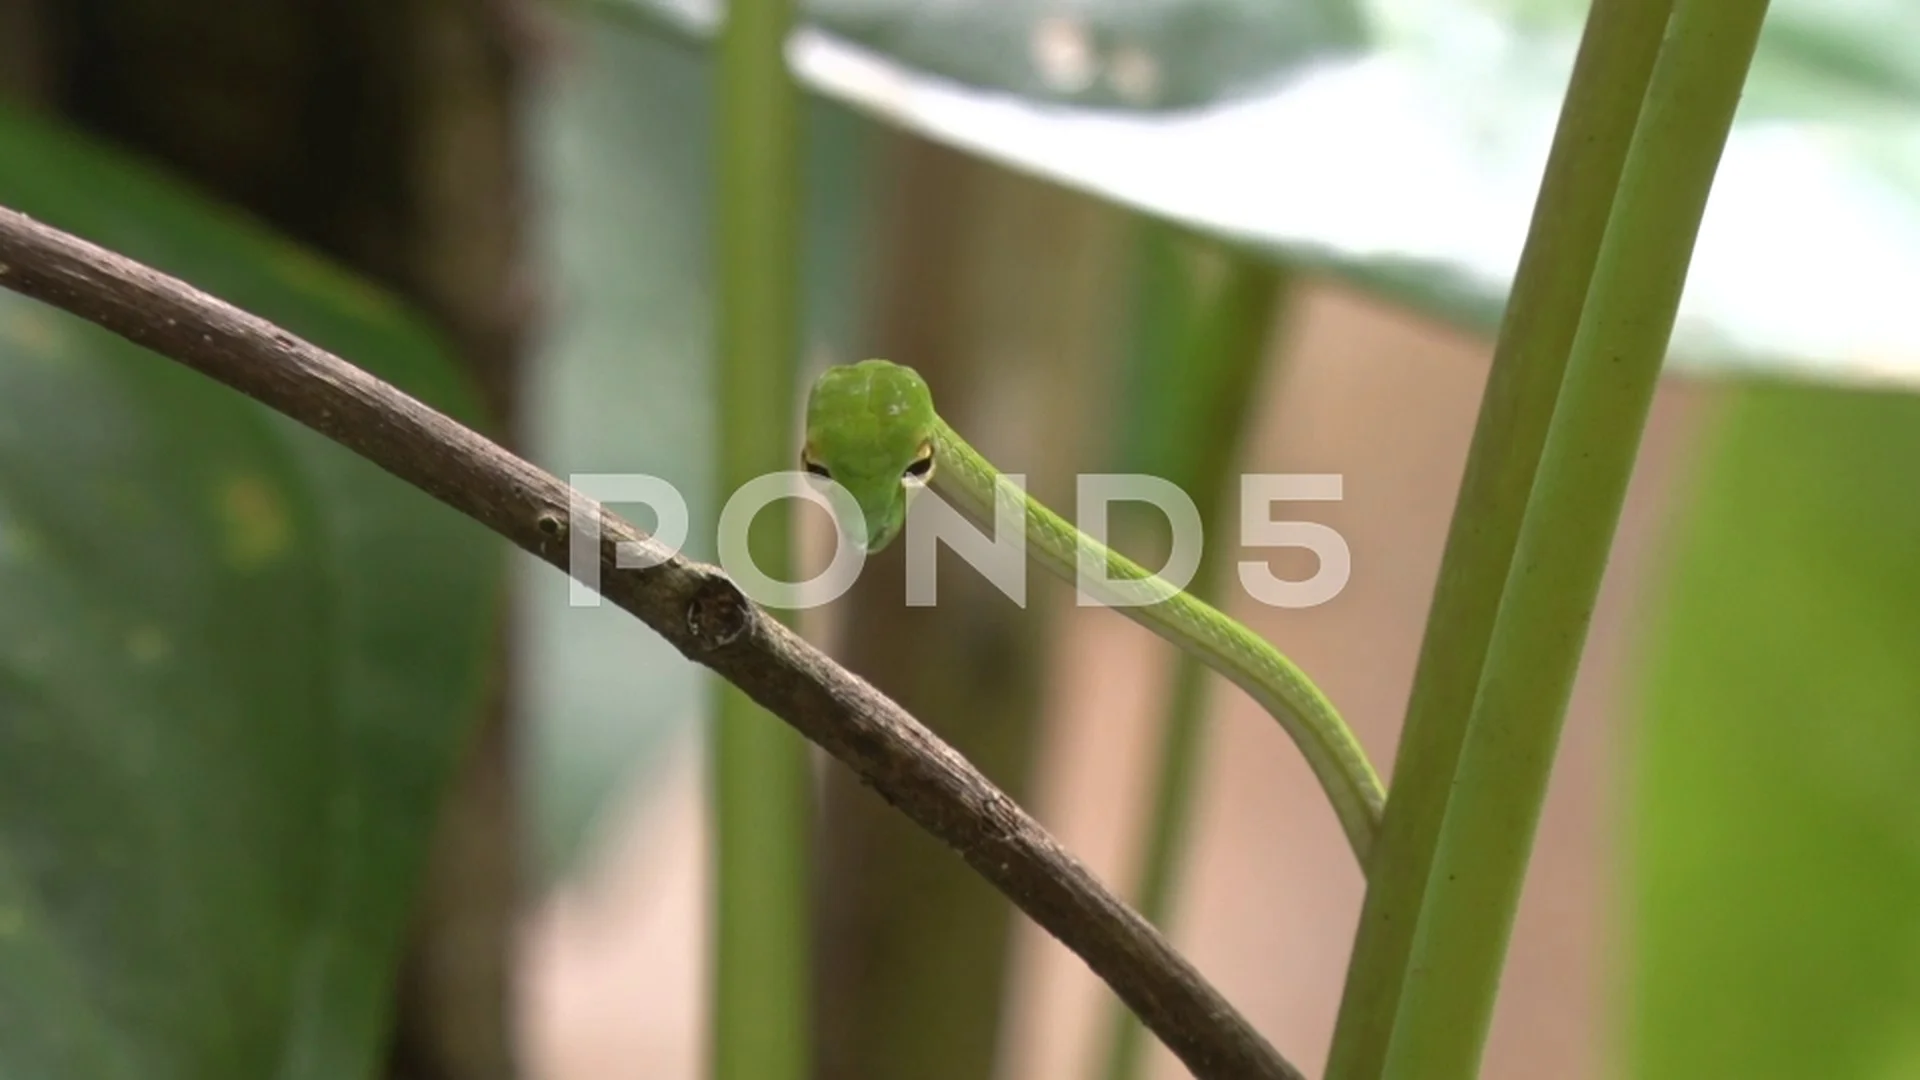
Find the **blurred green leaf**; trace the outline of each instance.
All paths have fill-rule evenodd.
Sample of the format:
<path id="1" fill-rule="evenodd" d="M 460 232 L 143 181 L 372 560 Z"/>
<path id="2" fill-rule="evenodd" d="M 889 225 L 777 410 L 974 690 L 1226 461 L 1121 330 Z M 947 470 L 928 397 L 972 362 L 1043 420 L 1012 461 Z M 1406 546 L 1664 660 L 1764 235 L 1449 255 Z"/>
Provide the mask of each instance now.
<path id="1" fill-rule="evenodd" d="M 1855 110 L 1920 108 L 1920 7 L 1886 0 L 1850 0 L 1841 3 L 1780 5 L 1762 38 L 1762 52 L 1757 56 L 1756 85 L 1762 91 L 1761 106 L 1768 111 L 1816 121 L 1832 114 L 1834 102 Z"/>
<path id="2" fill-rule="evenodd" d="M 11 294 L 0 294 L 0 1076 L 332 1080 L 369 1075 L 384 1053 L 394 974 L 443 787 L 486 694 L 504 552 L 476 525 L 354 455 L 226 388 L 78 320 Z M 166 270 L 337 352 L 440 408 L 473 421 L 476 398 L 434 339 L 383 295 L 128 161 L 9 113 L 0 113 L 0 202 Z"/>
<path id="3" fill-rule="evenodd" d="M 1205 532 L 1216 539 L 1204 552 L 1190 589 L 1203 599 L 1219 603 L 1223 566 L 1219 533 L 1231 532 L 1237 511 L 1237 463 L 1258 408 L 1260 386 L 1275 339 L 1275 322 L 1290 300 L 1289 275 L 1266 261 L 1147 219 L 1136 218 L 1130 343 L 1116 383 L 1120 406 L 1116 455 L 1121 471 L 1160 475 L 1191 496 Z M 1130 898 L 1144 919 L 1166 929 L 1180 888 L 1208 729 L 1214 675 L 1195 654 L 1180 652 L 1163 702 L 1149 813 L 1138 838 L 1138 877 Z M 1147 1035 L 1135 1017 L 1117 1008 L 1103 1056 L 1107 1080 L 1133 1080 L 1143 1074 Z M 1166 560 L 1171 535 L 1150 547 L 1128 537 L 1119 548 L 1151 553 L 1147 566 Z M 1116 523 L 1139 534 L 1145 504 L 1132 504 Z"/>
<path id="4" fill-rule="evenodd" d="M 601 20 L 575 17 L 561 24 L 571 46 L 569 61 L 542 84 L 531 108 L 532 164 L 546 197 L 539 264 L 551 294 L 522 390 L 528 454 L 556 474 L 641 473 L 664 478 L 685 496 L 692 525 L 685 549 L 695 558 L 715 559 L 713 461 L 712 293 L 709 260 L 713 77 L 708 56 Z M 513 684 L 529 731 L 532 850 L 544 876 L 564 876 L 592 844 L 604 814 L 645 784 L 704 717 L 709 676 L 645 627 L 610 605 L 572 607 L 567 581 L 530 562 L 517 576 L 519 668 Z M 808 128 L 806 315 L 810 358 L 845 362 L 857 322 L 862 243 L 872 195 L 863 181 L 871 123 L 830 102 L 810 101 Z M 654 522 L 647 507 L 615 502 L 614 509 L 644 527 Z"/>
<path id="5" fill-rule="evenodd" d="M 1819 120 L 1854 110 L 1920 105 L 1920 53 L 1913 48 L 1920 39 L 1920 8 L 1893 0 L 1782 0 L 1771 4 L 1744 107 L 1749 119 L 1766 116 Z M 1471 0 L 1481 13 L 1516 28 L 1551 33 L 1578 33 L 1589 5 L 1582 0 Z M 1418 11 L 1411 0 L 1392 0 L 1406 5 L 1410 15 Z M 1456 18 L 1465 8 L 1456 0 Z"/>
<path id="6" fill-rule="evenodd" d="M 1112 452 L 1118 470 L 1161 475 L 1189 493 L 1218 488 L 1229 478 L 1244 436 L 1243 411 L 1258 387 L 1265 366 L 1267 329 L 1275 318 L 1283 275 L 1242 251 L 1147 220 L 1137 221 L 1129 306 L 1131 327 L 1114 381 L 1120 416 Z"/>
<path id="7" fill-rule="evenodd" d="M 987 4 L 956 4 L 909 0 L 818 0 L 803 7 L 809 19 L 821 28 L 895 58 L 923 72 L 987 91 L 1008 92 L 1033 100 L 1099 108 L 1164 110 L 1194 107 L 1258 87 L 1313 62 L 1353 54 L 1365 44 L 1364 17 L 1351 0 L 1139 0 L 1067 7 L 1045 0 L 1018 0 Z"/>
<path id="8" fill-rule="evenodd" d="M 1015 95 L 1032 101 L 1090 108 L 1149 112 L 1188 109 L 1257 89 L 1311 65 L 1355 54 L 1368 43 L 1367 17 L 1355 0 L 1116 0 L 1067 6 L 1036 0 L 977 5 L 908 0 L 809 0 L 798 5 L 804 22 L 925 74 L 985 93 Z M 716 31 L 721 5 L 712 0 L 561 0 L 634 15 L 681 34 L 710 38 Z"/>
<path id="9" fill-rule="evenodd" d="M 539 258 L 551 295 L 521 395 L 529 455 L 558 474 L 646 473 L 665 479 L 686 497 L 693 521 L 710 520 L 706 504 L 712 481 L 706 198 L 710 82 L 703 57 L 638 35 L 572 21 L 570 61 L 542 85 L 532 110 L 533 166 L 547 194 Z M 516 694 L 528 728 L 531 852 L 547 878 L 566 872 L 593 838 L 598 818 L 629 786 L 643 781 L 704 712 L 704 675 L 655 634 L 613 605 L 572 606 L 568 581 L 530 563 L 516 573 L 520 625 Z M 656 523 L 646 507 L 612 502 L 612 509 L 646 528 Z M 692 529 L 688 552 L 711 558 L 709 538 Z"/>
<path id="10" fill-rule="evenodd" d="M 1111 109 L 1109 100 L 1063 100 L 1049 71 L 1085 51 L 1106 81 L 1116 69 L 1105 33 L 1061 34 L 1039 8 L 992 9 L 998 30 L 961 32 L 962 21 L 983 19 L 975 7 L 928 9 L 891 0 L 839 0 L 806 8 L 811 24 L 790 49 L 797 73 L 813 91 L 948 145 L 1371 289 L 1483 333 L 1495 328 L 1523 241 L 1587 4 L 1574 0 L 1375 0 L 1350 38 L 1333 10 L 1281 4 L 1270 16 L 1318 10 L 1325 37 L 1302 32 L 1300 53 L 1285 53 L 1253 21 L 1232 24 L 1232 6 L 1201 5 L 1194 17 L 1240 26 L 1249 50 L 1270 59 L 1243 65 L 1217 58 L 1209 35 L 1161 35 L 1128 56 L 1125 69 L 1177 73 L 1218 65 L 1221 78 L 1164 76 L 1180 89 L 1179 109 Z M 1825 380 L 1887 374 L 1920 381 L 1920 322 L 1908 317 L 1909 298 L 1920 291 L 1920 13 L 1904 0 L 1776 0 L 1700 237 L 1674 341 L 1677 367 L 1759 369 Z M 709 40 L 721 5 L 715 0 L 573 0 L 693 40 Z M 1072 9 L 1087 27 L 1119 26 L 1164 9 L 1109 1 Z M 852 7 L 871 14 L 850 29 Z"/>
<path id="11" fill-rule="evenodd" d="M 1633 945 L 1617 1004 L 1630 1032 L 1621 1074 L 1639 1080 L 1720 1076 L 1883 1080 L 1920 1075 L 1920 921 L 1920 662 L 1920 495 L 1912 464 L 1920 459 L 1920 397 L 1750 384 L 1733 390 L 1720 430 L 1686 499 L 1672 566 L 1660 595 L 1632 744 L 1625 927 Z"/>
<path id="12" fill-rule="evenodd" d="M 1107 453 L 1119 471 L 1155 473 L 1190 491 L 1215 478 L 1195 476 L 1213 419 L 1202 404 L 1228 358 L 1219 350 L 1192 350 L 1201 317 L 1195 279 L 1204 272 L 1203 255 L 1190 237 L 1153 219 L 1136 219 L 1132 224 L 1130 279 L 1127 284 L 1129 332 L 1121 345 L 1111 392 L 1116 399 L 1117 420 Z"/>

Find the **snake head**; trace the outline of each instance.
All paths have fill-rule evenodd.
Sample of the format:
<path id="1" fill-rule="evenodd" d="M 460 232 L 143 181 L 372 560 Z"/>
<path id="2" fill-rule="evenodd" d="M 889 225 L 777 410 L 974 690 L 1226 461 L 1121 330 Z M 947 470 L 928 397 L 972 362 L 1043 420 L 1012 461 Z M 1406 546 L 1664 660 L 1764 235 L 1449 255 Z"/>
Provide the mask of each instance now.
<path id="1" fill-rule="evenodd" d="M 883 360 L 874 359 L 829 368 L 816 381 L 809 396 L 801 463 L 815 477 L 841 485 L 857 504 L 865 521 L 836 518 L 844 537 L 871 553 L 884 549 L 902 531 L 910 498 L 930 479 L 933 469 L 933 436 L 936 420 L 930 392 L 924 380 L 912 369 Z"/>

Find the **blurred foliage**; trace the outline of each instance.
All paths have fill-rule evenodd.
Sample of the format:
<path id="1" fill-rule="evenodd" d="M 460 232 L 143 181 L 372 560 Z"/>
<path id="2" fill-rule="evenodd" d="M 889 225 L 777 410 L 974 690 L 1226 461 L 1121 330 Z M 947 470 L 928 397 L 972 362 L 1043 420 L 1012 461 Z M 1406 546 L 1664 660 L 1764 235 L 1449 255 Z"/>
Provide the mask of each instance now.
<path id="1" fill-rule="evenodd" d="M 1129 290 L 1129 333 L 1112 372 L 1119 408 L 1110 454 L 1118 471 L 1145 472 L 1164 477 L 1191 493 L 1214 486 L 1233 473 L 1246 432 L 1248 402 L 1266 387 L 1265 357 L 1270 354 L 1269 330 L 1284 299 L 1286 276 L 1243 250 L 1146 219 L 1137 219 L 1132 281 Z"/>
<path id="2" fill-rule="evenodd" d="M 945 143 L 1160 218 L 1264 250 L 1270 257 L 1347 280 L 1482 333 L 1498 324 L 1586 7 L 1577 0 L 1373 0 L 1351 37 L 1330 14 L 1311 60 L 1249 29 L 1242 44 L 1268 49 L 1264 80 L 1226 77 L 1176 111 L 1103 108 L 1024 87 L 1053 85 L 1051 67 L 1076 66 L 1102 71 L 1263 68 L 1207 36 L 1171 37 L 1125 55 L 1095 48 L 1107 30 L 1152 8 L 1109 2 L 1075 11 L 1084 29 L 1069 33 L 1024 7 L 1025 44 L 1010 27 L 979 37 L 980 58 L 931 57 L 921 39 L 943 28 L 951 50 L 976 39 L 952 29 L 968 9 L 863 2 L 861 12 L 887 11 L 888 36 L 849 32 L 838 5 L 805 6 L 815 33 L 795 43 L 796 70 L 813 91 Z M 1920 326 L 1906 317 L 1904 297 L 1920 289 L 1920 113 L 1914 92 L 1920 60 L 1920 16 L 1902 0 L 1778 0 L 1772 11 L 1706 222 L 1675 337 L 1675 363 L 1700 369 L 1758 369 L 1832 378 L 1890 366 L 1920 371 Z M 710 37 L 718 5 L 709 0 L 575 0 L 695 41 Z M 972 85 L 950 79 L 960 68 L 1008 73 Z"/>
<path id="3" fill-rule="evenodd" d="M 892 0 L 821 0 L 804 6 L 810 18 L 822 28 L 893 57 L 917 69 L 979 89 L 1012 93 L 1030 100 L 1119 109 L 1186 109 L 1265 86 L 1312 63 L 1355 53 L 1365 44 L 1364 17 L 1351 0 L 1133 0 L 1067 7 L 1046 0 L 969 4 Z"/>
<path id="4" fill-rule="evenodd" d="M 0 947 L 0 1074 L 24 1077 L 334 1078 L 366 1075 L 384 1055 L 395 970 L 442 791 L 490 683 L 486 666 L 504 566 L 500 545 L 476 525 L 340 447 L 201 376 L 81 321 L 0 292 Z M 12 113 L 0 113 L 0 202 L 179 276 L 353 360 L 439 408 L 473 422 L 476 397 L 434 338 L 381 294 L 141 167 Z"/>
<path id="5" fill-rule="evenodd" d="M 1136 219 L 1131 346 L 1120 373 L 1119 470 L 1165 477 L 1191 496 L 1207 537 L 1190 591 L 1218 606 L 1226 601 L 1227 542 L 1239 519 L 1239 472 L 1271 362 L 1283 347 L 1276 324 L 1297 297 L 1290 275 L 1253 255 L 1148 220 Z M 1201 784 L 1216 674 L 1195 655 L 1180 649 L 1161 707 L 1147 814 L 1137 833 L 1135 884 L 1128 898 L 1145 919 L 1169 931 L 1184 872 L 1184 855 Z M 1103 1057 L 1106 1080 L 1133 1080 L 1143 1074 L 1148 1033 L 1133 1015 L 1115 1002 Z M 1171 548 L 1171 532 L 1160 519 L 1155 555 L 1162 562 Z M 1137 536 L 1143 533 L 1138 503 L 1134 515 L 1115 518 Z M 1145 551 L 1147 544 L 1121 542 L 1121 550 Z"/>
<path id="6" fill-rule="evenodd" d="M 615 31 L 587 33 L 569 26 L 569 60 L 542 88 L 532 114 L 534 165 L 541 190 L 538 262 L 549 296 L 522 394 L 526 453 L 555 474 L 646 472 L 664 478 L 686 496 L 695 521 L 710 520 L 709 284 L 706 253 L 706 152 L 709 122 L 704 62 L 689 52 Z M 703 674 L 646 627 L 611 605 L 571 607 L 568 581 L 530 562 L 518 570 L 518 705 L 524 717 L 530 845 L 534 865 L 549 876 L 571 865 L 603 805 L 702 715 Z M 711 537 L 694 527 L 687 543 L 692 552 L 712 557 Z M 646 507 L 614 506 L 642 528 L 656 523 Z"/>
<path id="7" fill-rule="evenodd" d="M 573 17 L 561 25 L 567 56 L 532 106 L 533 166 L 540 191 L 538 268 L 549 297 L 523 390 L 527 454 L 555 474 L 646 473 L 668 480 L 686 497 L 692 525 L 686 547 L 692 557 L 715 559 L 712 439 L 715 394 L 711 355 L 713 303 L 709 249 L 714 74 L 708 55 L 589 17 Z M 519 703 L 528 725 L 531 856 L 547 877 L 566 873 L 592 842 L 597 821 L 627 792 L 643 794 L 654 769 L 702 721 L 707 676 L 644 626 L 610 606 L 571 606 L 567 581 L 530 562 L 519 575 Z M 809 101 L 806 173 L 806 337 L 809 353 L 836 362 L 847 360 L 862 301 L 858 288 L 870 192 L 864 178 L 873 126 L 832 103 Z M 613 509 L 646 528 L 655 521 L 648 507 L 616 504 Z"/>
<path id="8" fill-rule="evenodd" d="M 1911 107 L 1920 104 L 1920 56 L 1911 45 L 1920 39 L 1920 9 L 1898 0 L 1772 0 L 1756 60 L 1752 88 L 1758 92 L 1762 111 L 1782 110 L 1802 116 L 1831 117 L 1837 104 L 1850 108 L 1874 104 Z M 1579 0 L 1455 0 L 1455 12 L 1477 9 L 1485 15 L 1531 31 L 1576 34 L 1589 6 Z M 1411 11 L 1418 0 L 1391 0 Z"/>
<path id="9" fill-rule="evenodd" d="M 1920 1010 L 1920 716 L 1920 496 L 1912 464 L 1920 458 L 1920 397 L 1757 383 L 1732 389 L 1706 456 L 1688 489 L 1644 655 L 1644 700 L 1629 736 L 1624 926 L 1632 944 L 1615 1004 L 1629 1035 L 1619 1074 L 1640 1080 L 1716 1076 L 1873 1080 L 1920 1075 L 1920 1043 L 1912 1019 Z"/>
<path id="10" fill-rule="evenodd" d="M 804 22 L 892 58 L 909 67 L 968 89 L 1057 105 L 1146 112 L 1191 109 L 1272 85 L 1314 64 L 1359 53 L 1369 42 L 1367 16 L 1353 0 L 1284 0 L 1279 4 L 1236 0 L 1117 0 L 1066 7 L 1037 0 L 972 5 L 910 0 L 817 0 L 797 4 Z M 626 12 L 683 35 L 707 36 L 716 32 L 725 0 L 555 0 L 598 8 L 616 15 Z"/>

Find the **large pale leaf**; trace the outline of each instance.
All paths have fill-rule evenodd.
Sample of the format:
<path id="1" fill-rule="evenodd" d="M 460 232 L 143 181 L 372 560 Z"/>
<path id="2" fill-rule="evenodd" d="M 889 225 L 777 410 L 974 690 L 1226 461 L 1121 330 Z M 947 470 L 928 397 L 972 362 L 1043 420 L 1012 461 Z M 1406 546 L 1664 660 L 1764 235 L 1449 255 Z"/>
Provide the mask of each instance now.
<path id="1" fill-rule="evenodd" d="M 1245 7 L 1226 0 L 1193 0 L 1191 17 L 1233 21 L 1266 58 L 1258 63 L 1222 51 L 1219 35 L 1140 37 L 1126 27 L 1160 5 L 1108 1 L 1055 8 L 865 0 L 861 25 L 848 22 L 854 0 L 813 0 L 790 52 L 798 76 L 815 91 L 956 147 L 1360 283 L 1483 331 L 1498 317 L 1523 240 L 1586 6 L 1572 0 L 1375 0 L 1353 38 L 1330 12 L 1302 1 Z M 1676 338 L 1676 362 L 1696 368 L 1761 367 L 1819 378 L 1920 377 L 1920 322 L 1908 317 L 1909 298 L 1920 290 L 1920 16 L 1905 0 L 1776 0 L 1699 242 Z M 589 0 L 599 10 L 705 40 L 720 18 L 717 0 Z M 1278 44 L 1261 28 L 1310 13 L 1326 31 L 1312 46 Z M 1048 91 L 1060 71 L 1087 72 L 1110 90 Z M 1212 82 L 1179 75 L 1217 63 L 1227 75 Z M 965 47 L 984 54 L 963 62 L 949 54 Z M 992 35 L 961 29 L 992 22 Z M 887 34 L 860 29 L 885 20 Z"/>
<path id="2" fill-rule="evenodd" d="M 1878 1080 L 1920 1074 L 1920 728 L 1920 455 L 1920 397 L 1773 385 L 1737 387 L 1716 443 L 1683 505 L 1672 569 L 1662 583 L 1644 672 L 1645 699 L 1632 728 L 1624 923 L 1633 944 L 1617 1001 L 1630 1035 L 1618 1075 L 1643 1080 L 1728 1076 Z"/>
<path id="3" fill-rule="evenodd" d="M 849 41 L 899 59 L 924 72 L 984 90 L 1009 91 L 1027 99 L 1089 107 L 1177 109 L 1200 105 L 1265 83 L 1312 63 L 1357 52 L 1364 42 L 1364 17 L 1353 0 L 1113 0 L 1097 5 L 1065 7 L 1050 0 L 1004 0 L 989 4 L 958 4 L 925 0 L 816 0 L 805 8 L 813 23 Z"/>
<path id="4" fill-rule="evenodd" d="M 485 695 L 504 552 L 475 525 L 326 440 L 191 372 L 55 310 L 0 292 L 0 1077 L 153 1080 L 333 1080 L 370 1075 L 383 1054 L 394 974 L 441 790 Z M 123 160 L 8 114 L 0 114 L 0 202 L 155 265 L 337 351 L 442 408 L 473 420 L 473 397 L 438 344 L 385 297 Z"/>

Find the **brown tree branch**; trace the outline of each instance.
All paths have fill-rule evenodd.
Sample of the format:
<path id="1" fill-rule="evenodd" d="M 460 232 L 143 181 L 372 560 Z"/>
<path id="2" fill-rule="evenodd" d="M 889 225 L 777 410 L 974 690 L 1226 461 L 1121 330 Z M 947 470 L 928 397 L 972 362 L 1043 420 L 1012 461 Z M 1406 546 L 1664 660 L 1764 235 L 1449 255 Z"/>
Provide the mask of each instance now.
<path id="1" fill-rule="evenodd" d="M 958 852 L 966 862 L 1087 963 L 1198 1078 L 1302 1078 L 1155 929 L 1117 899 L 1012 800 L 901 708 L 761 611 L 718 569 L 681 558 L 557 479 L 349 363 L 171 277 L 0 207 L 0 285 L 60 308 L 227 385 L 337 441 L 563 571 L 570 571 L 569 522 L 580 506 L 599 520 L 599 593 L 650 626 L 684 655 L 721 675 L 854 771 L 892 805 Z M 616 562 L 617 549 L 644 551 L 653 566 L 631 570 Z"/>

